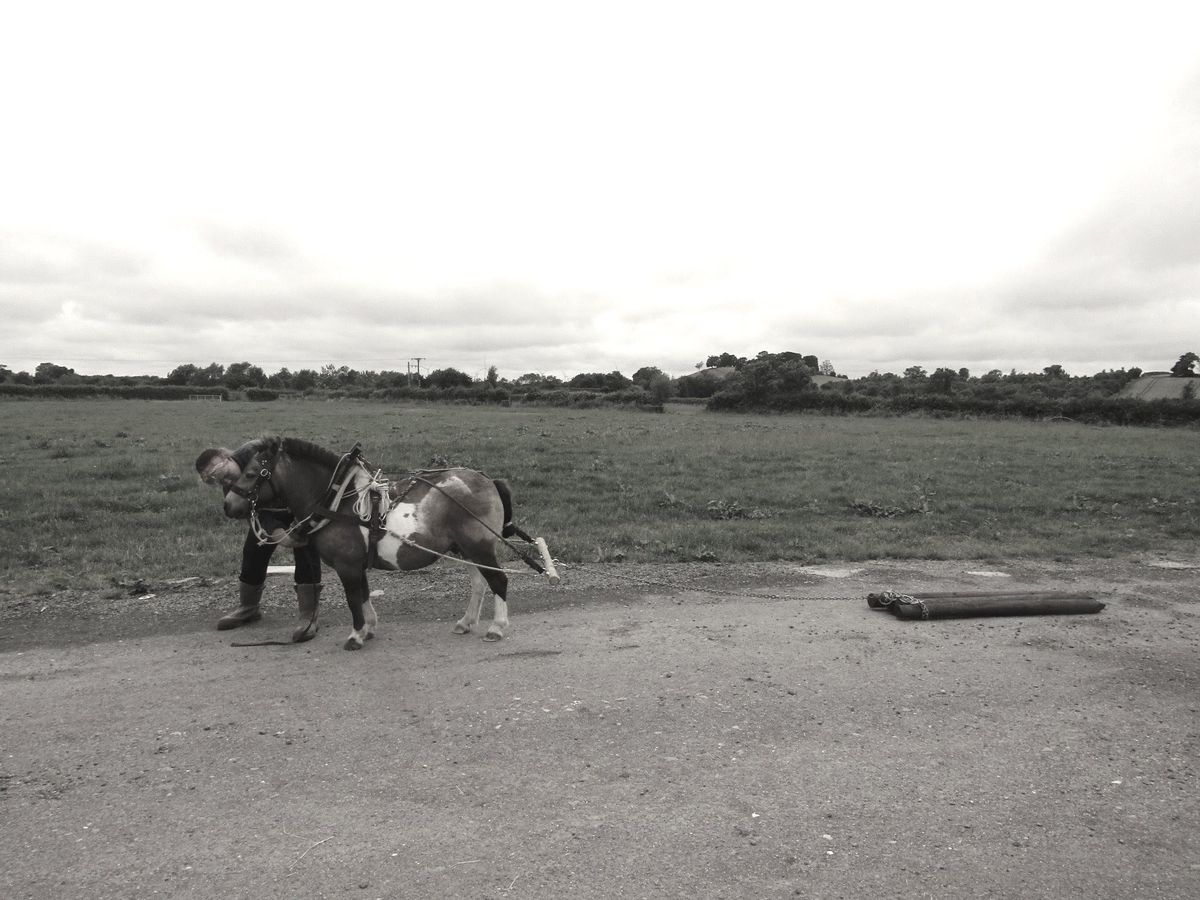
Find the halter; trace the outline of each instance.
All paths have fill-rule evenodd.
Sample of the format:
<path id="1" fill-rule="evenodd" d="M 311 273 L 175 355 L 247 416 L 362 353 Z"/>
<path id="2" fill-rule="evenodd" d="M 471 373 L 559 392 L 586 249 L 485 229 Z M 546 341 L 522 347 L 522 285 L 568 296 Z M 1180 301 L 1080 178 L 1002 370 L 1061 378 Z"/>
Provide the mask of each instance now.
<path id="1" fill-rule="evenodd" d="M 254 457 L 259 466 L 259 472 L 253 484 L 247 489 L 243 489 L 236 484 L 230 487 L 228 491 L 246 500 L 251 504 L 252 510 L 256 509 L 259 501 L 259 492 L 264 482 L 271 482 L 273 470 L 278 454 L 278 447 L 270 457 L 264 458 L 258 454 Z"/>
<path id="2" fill-rule="evenodd" d="M 295 518 L 291 525 L 278 537 L 269 534 L 259 521 L 259 491 L 264 482 L 271 482 L 280 447 L 266 459 L 258 459 L 259 473 L 251 487 L 245 490 L 235 487 L 229 490 L 249 501 L 251 528 L 260 545 L 277 544 L 288 539 L 305 540 L 335 519 L 349 520 L 362 525 L 369 517 L 363 514 L 354 518 L 338 511 L 343 497 L 360 492 L 350 486 L 357 469 L 368 469 L 361 457 L 361 444 L 357 443 L 350 451 L 343 455 L 334 469 L 324 496 L 305 516 Z M 377 476 L 368 487 L 381 487 Z M 281 512 L 290 512 L 286 505 L 274 509 Z M 384 498 L 387 492 L 386 480 L 382 485 Z M 278 499 L 279 493 L 277 488 L 272 499 Z"/>

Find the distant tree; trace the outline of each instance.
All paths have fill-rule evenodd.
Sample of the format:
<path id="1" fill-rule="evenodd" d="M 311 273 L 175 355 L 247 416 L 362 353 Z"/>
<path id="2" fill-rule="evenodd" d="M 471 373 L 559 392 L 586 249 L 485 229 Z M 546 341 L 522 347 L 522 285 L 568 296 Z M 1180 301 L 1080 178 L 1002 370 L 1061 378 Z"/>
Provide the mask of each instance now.
<path id="1" fill-rule="evenodd" d="M 291 379 L 291 389 L 299 391 L 307 391 L 313 389 L 318 383 L 318 374 L 315 370 L 309 369 L 301 369 L 294 374 Z"/>
<path id="2" fill-rule="evenodd" d="M 920 366 L 912 366 L 904 370 L 903 377 L 908 380 L 921 380 L 926 378 L 927 376 L 926 370 Z"/>
<path id="3" fill-rule="evenodd" d="M 197 369 L 188 383 L 193 386 L 199 386 L 203 387 L 216 386 L 220 384 L 224 374 L 224 367 L 214 361 L 202 369 Z"/>
<path id="4" fill-rule="evenodd" d="M 13 381 L 18 384 L 29 385 L 35 383 L 32 375 L 26 371 L 18 371 L 13 377 Z"/>
<path id="5" fill-rule="evenodd" d="M 178 366 L 169 373 L 166 377 L 167 384 L 184 386 L 191 383 L 198 370 L 195 365 L 190 363 Z"/>
<path id="6" fill-rule="evenodd" d="M 248 387 L 263 387 L 266 383 L 266 376 L 262 369 L 248 362 L 231 363 L 226 369 L 222 379 L 223 384 L 230 389 L 237 390 Z"/>
<path id="7" fill-rule="evenodd" d="M 410 382 L 410 378 L 409 373 L 396 370 L 384 370 L 377 375 L 376 383 L 379 388 L 397 388 L 409 386 Z"/>
<path id="8" fill-rule="evenodd" d="M 732 353 L 727 352 L 716 355 L 711 355 L 705 361 L 704 366 L 710 368 L 737 367 L 747 362 L 746 357 L 740 357 Z"/>
<path id="9" fill-rule="evenodd" d="M 818 367 L 818 373 L 822 375 L 836 377 L 837 374 L 831 361 L 829 360 L 822 360 Z"/>
<path id="10" fill-rule="evenodd" d="M 672 383 L 671 378 L 661 371 L 652 376 L 646 386 L 646 389 L 655 403 L 662 403 L 671 397 L 672 389 Z"/>
<path id="11" fill-rule="evenodd" d="M 764 351 L 737 369 L 721 392 L 721 396 L 737 397 L 740 402 L 759 403 L 768 401 L 772 398 L 799 393 L 811 385 L 812 371 L 798 353 L 784 353 L 772 354 Z"/>
<path id="12" fill-rule="evenodd" d="M 34 382 L 40 384 L 59 383 L 65 376 L 73 376 L 76 374 L 74 370 L 63 366 L 48 362 L 43 362 L 36 366 L 34 374 Z"/>
<path id="13" fill-rule="evenodd" d="M 285 366 L 277 372 L 267 377 L 266 382 L 267 386 L 274 389 L 281 389 L 285 390 L 293 387 L 293 375 Z"/>
<path id="14" fill-rule="evenodd" d="M 665 375 L 660 368 L 653 366 L 644 366 L 633 373 L 631 379 L 634 384 L 648 390 L 650 384 L 655 377 Z"/>
<path id="15" fill-rule="evenodd" d="M 490 365 L 484 380 L 489 387 L 495 388 L 499 381 L 498 371 L 496 365 Z"/>
<path id="16" fill-rule="evenodd" d="M 940 367 L 928 377 L 928 390 L 933 393 L 951 394 L 956 377 L 954 370 L 946 367 Z"/>
<path id="17" fill-rule="evenodd" d="M 339 367 L 327 363 L 320 371 L 317 377 L 317 383 L 322 389 L 329 390 L 345 389 L 361 382 L 360 373 L 344 365 Z"/>
<path id="18" fill-rule="evenodd" d="M 1170 371 L 1171 375 L 1178 377 L 1194 377 L 1196 374 L 1193 367 L 1200 359 L 1195 352 L 1188 352 L 1183 354 L 1177 362 L 1172 367 Z"/>
<path id="19" fill-rule="evenodd" d="M 449 366 L 448 368 L 435 370 L 429 373 L 425 380 L 426 384 L 430 387 L 444 389 L 459 387 L 468 387 L 474 382 L 469 375 Z"/>
<path id="20" fill-rule="evenodd" d="M 1062 365 L 1054 364 L 1043 368 L 1044 375 L 1051 378 L 1059 378 L 1068 377 L 1067 374 Z"/>
<path id="21" fill-rule="evenodd" d="M 569 387 L 579 390 L 592 390 L 610 392 L 624 389 L 632 385 L 632 381 L 617 371 L 607 373 L 579 373 L 568 382 Z"/>
<path id="22" fill-rule="evenodd" d="M 10 379 L 14 374 L 7 365 L 0 364 L 0 384 Z"/>
<path id="23" fill-rule="evenodd" d="M 958 377 L 964 381 L 970 379 L 970 372 L 968 368 L 963 367 L 958 370 Z"/>
<path id="24" fill-rule="evenodd" d="M 515 386 L 523 388 L 531 388 L 543 390 L 562 387 L 563 383 L 561 379 L 556 376 L 530 372 L 523 374 L 513 382 Z"/>
<path id="25" fill-rule="evenodd" d="M 706 371 L 701 371 L 678 379 L 674 385 L 676 394 L 682 398 L 710 398 L 724 386 L 723 380 Z"/>
<path id="26" fill-rule="evenodd" d="M 1129 369 L 1107 370 L 1097 373 L 1089 379 L 1091 383 L 1090 388 L 1095 390 L 1102 396 L 1112 396 L 1119 392 L 1121 388 L 1142 375 L 1142 370 L 1136 366 Z"/>

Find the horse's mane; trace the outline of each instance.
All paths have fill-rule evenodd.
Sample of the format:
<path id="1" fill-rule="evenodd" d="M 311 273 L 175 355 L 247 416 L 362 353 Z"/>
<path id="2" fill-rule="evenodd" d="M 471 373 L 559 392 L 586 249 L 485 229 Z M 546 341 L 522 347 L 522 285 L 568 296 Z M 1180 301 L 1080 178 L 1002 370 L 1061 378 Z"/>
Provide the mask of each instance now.
<path id="1" fill-rule="evenodd" d="M 233 458 L 242 470 L 256 454 L 263 453 L 270 455 L 283 451 L 293 458 L 312 461 L 333 468 L 339 464 L 341 456 L 309 441 L 292 437 L 264 436 L 250 441 L 233 452 Z"/>
<path id="2" fill-rule="evenodd" d="M 244 470 L 252 458 L 261 451 L 267 448 L 273 440 L 277 448 L 278 438 L 263 437 L 249 441 L 233 451 L 232 457 L 240 469 Z"/>
<path id="3" fill-rule="evenodd" d="M 293 458 L 312 461 L 335 469 L 341 461 L 341 455 L 308 441 L 298 438 L 286 437 L 278 440 L 283 451 Z"/>

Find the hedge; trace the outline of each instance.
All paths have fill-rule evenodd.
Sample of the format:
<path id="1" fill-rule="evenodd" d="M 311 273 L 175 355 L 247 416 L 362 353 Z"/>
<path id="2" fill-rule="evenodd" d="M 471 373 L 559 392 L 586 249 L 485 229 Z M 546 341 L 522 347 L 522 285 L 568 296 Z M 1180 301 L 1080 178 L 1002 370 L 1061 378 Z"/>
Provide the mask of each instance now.
<path id="1" fill-rule="evenodd" d="M 108 386 L 102 385 L 66 385 L 62 384 L 28 385 L 0 383 L 0 396 L 30 399 L 64 399 L 97 398 L 173 400 L 187 400 L 194 396 L 218 396 L 225 400 L 230 399 L 230 392 L 224 388 L 198 388 L 185 386 L 167 385 Z"/>

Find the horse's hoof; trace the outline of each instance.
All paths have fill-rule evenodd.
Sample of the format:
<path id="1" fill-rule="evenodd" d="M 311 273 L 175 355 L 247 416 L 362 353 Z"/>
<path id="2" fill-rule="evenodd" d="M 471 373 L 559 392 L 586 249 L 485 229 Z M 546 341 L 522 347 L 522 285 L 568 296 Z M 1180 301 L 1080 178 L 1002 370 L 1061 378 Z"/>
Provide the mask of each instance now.
<path id="1" fill-rule="evenodd" d="M 362 642 L 352 639 L 348 639 L 345 643 L 343 649 L 346 650 L 360 650 L 364 646 Z"/>
<path id="2" fill-rule="evenodd" d="M 374 639 L 376 635 L 375 634 L 374 632 L 370 632 L 366 634 L 366 639 L 369 640 Z"/>
<path id="3" fill-rule="evenodd" d="M 453 629 L 453 634 L 458 635 L 462 635 L 469 634 L 471 630 L 470 626 L 465 626 L 457 622 Z"/>
<path id="4" fill-rule="evenodd" d="M 486 642 L 497 642 L 503 639 L 504 636 L 502 632 L 498 632 L 489 630 L 482 639 Z"/>
<path id="5" fill-rule="evenodd" d="M 298 643 L 305 642 L 314 638 L 318 632 L 318 627 L 314 625 L 310 627 L 306 625 L 295 629 L 292 634 L 292 642 Z"/>

